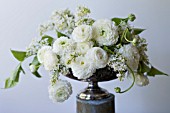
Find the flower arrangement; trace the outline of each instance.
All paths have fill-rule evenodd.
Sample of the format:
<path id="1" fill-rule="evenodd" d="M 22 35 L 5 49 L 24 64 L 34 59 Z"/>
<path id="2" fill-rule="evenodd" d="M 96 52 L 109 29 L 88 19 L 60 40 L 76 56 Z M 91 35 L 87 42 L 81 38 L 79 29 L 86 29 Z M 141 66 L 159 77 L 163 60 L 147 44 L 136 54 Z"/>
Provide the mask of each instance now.
<path id="1" fill-rule="evenodd" d="M 5 88 L 10 88 L 16 85 L 19 81 L 20 76 L 21 72 L 25 73 L 22 67 L 22 62 L 29 57 L 33 58 L 32 62 L 29 64 L 30 70 L 34 76 L 41 78 L 41 76 L 38 72 L 40 66 L 44 66 L 45 70 L 49 71 L 50 75 L 49 98 L 54 102 L 62 102 L 68 99 L 72 93 L 72 89 L 71 85 L 68 81 L 59 79 L 59 76 L 63 75 L 64 76 L 70 73 L 70 69 L 76 79 L 84 80 L 89 78 L 99 69 L 107 68 L 112 71 L 116 72 L 116 77 L 121 81 L 127 78 L 131 79 L 133 81 L 131 86 L 127 90 L 123 91 L 118 87 L 114 89 L 118 93 L 122 93 L 128 91 L 135 83 L 139 86 L 145 86 L 149 84 L 148 76 L 163 75 L 168 75 L 160 71 L 150 64 L 148 57 L 146 54 L 147 48 L 147 43 L 145 39 L 140 37 L 139 34 L 143 32 L 145 29 L 136 28 L 130 25 L 136 18 L 134 14 L 130 14 L 127 18 L 121 18 L 103 19 L 95 20 L 89 16 L 91 10 L 85 7 L 78 6 L 75 14 L 72 14 L 70 10 L 68 9 L 57 11 L 59 10 L 53 12 L 49 21 L 39 26 L 40 39 L 34 39 L 31 43 L 26 49 L 26 51 L 21 51 L 11 50 L 14 57 L 20 62 L 10 77 L 6 79 L 5 84 Z M 109 76 L 115 76 L 114 74 Z"/>

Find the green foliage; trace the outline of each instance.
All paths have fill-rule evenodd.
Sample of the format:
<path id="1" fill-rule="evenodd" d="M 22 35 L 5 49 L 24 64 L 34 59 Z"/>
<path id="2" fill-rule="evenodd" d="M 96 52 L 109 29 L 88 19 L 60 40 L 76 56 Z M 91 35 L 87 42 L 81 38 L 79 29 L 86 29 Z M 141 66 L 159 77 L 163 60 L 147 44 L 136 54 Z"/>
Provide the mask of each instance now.
<path id="1" fill-rule="evenodd" d="M 132 29 L 134 35 L 137 35 L 143 32 L 145 29 L 135 28 Z"/>
<path id="2" fill-rule="evenodd" d="M 68 36 L 58 31 L 56 31 L 57 33 L 57 37 L 59 38 L 63 36 L 68 37 Z"/>
<path id="3" fill-rule="evenodd" d="M 150 67 L 144 62 L 140 61 L 138 69 L 139 72 L 142 73 L 149 72 L 150 71 Z"/>
<path id="4" fill-rule="evenodd" d="M 38 60 L 37 56 L 35 56 L 32 62 L 33 63 L 28 64 L 30 65 L 34 65 L 36 68 L 37 69 L 33 72 L 31 73 L 34 75 L 39 78 L 41 78 L 41 76 L 38 72 L 38 70 L 41 65 Z"/>
<path id="5" fill-rule="evenodd" d="M 133 42 L 133 37 L 131 33 L 127 27 L 123 32 L 121 36 L 121 39 L 120 40 L 121 44 L 125 44 Z"/>
<path id="6" fill-rule="evenodd" d="M 126 22 L 130 21 L 133 22 L 136 18 L 134 14 L 129 14 L 127 18 L 117 18 L 117 17 L 110 19 L 113 21 L 114 21 L 116 26 L 117 26 L 122 22 L 128 23 Z"/>
<path id="7" fill-rule="evenodd" d="M 112 54 L 114 54 L 114 52 L 106 46 L 104 46 L 103 49 L 109 53 Z"/>
<path id="8" fill-rule="evenodd" d="M 12 73 L 10 77 L 5 80 L 5 89 L 14 87 L 15 86 L 16 86 L 19 81 L 20 75 L 22 71 L 25 75 L 25 73 L 21 65 L 21 62 Z"/>
<path id="9" fill-rule="evenodd" d="M 133 14 L 129 14 L 128 17 L 128 18 L 132 23 L 136 18 L 137 17 Z"/>
<path id="10" fill-rule="evenodd" d="M 149 76 L 153 76 L 154 77 L 156 75 L 164 75 L 168 76 L 169 75 L 159 70 L 152 66 L 151 67 L 151 68 L 149 72 L 146 74 Z"/>
<path id="11" fill-rule="evenodd" d="M 123 20 L 126 24 L 128 22 L 128 18 L 113 18 L 110 20 L 114 21 L 116 26 L 118 26 Z"/>
<path id="12" fill-rule="evenodd" d="M 139 74 L 140 73 L 145 73 L 149 76 L 153 76 L 154 77 L 156 75 L 167 75 L 167 76 L 169 75 L 159 70 L 152 66 L 148 66 L 145 62 L 140 61 L 138 69 Z"/>
<path id="13" fill-rule="evenodd" d="M 46 35 L 44 35 L 41 40 L 48 39 L 47 42 L 48 40 L 49 45 L 53 45 L 52 44 L 54 40 L 54 38 L 50 36 Z"/>
<path id="14" fill-rule="evenodd" d="M 22 60 L 23 62 L 26 57 L 26 52 L 22 51 L 11 50 L 11 51 L 13 55 L 17 60 L 22 62 Z"/>

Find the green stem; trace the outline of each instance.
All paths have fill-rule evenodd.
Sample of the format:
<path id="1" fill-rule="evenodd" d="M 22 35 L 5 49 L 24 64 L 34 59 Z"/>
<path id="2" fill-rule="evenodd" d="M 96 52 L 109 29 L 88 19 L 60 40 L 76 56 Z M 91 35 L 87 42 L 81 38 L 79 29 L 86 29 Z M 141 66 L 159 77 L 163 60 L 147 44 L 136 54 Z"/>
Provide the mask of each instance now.
<path id="1" fill-rule="evenodd" d="M 125 31 L 125 33 L 124 37 L 127 42 L 133 42 L 133 39 L 132 41 L 127 39 L 126 36 L 126 35 L 128 31 L 128 27 Z"/>
<path id="2" fill-rule="evenodd" d="M 114 54 L 114 52 L 106 46 L 104 46 L 103 49 L 111 54 Z"/>
<path id="3" fill-rule="evenodd" d="M 123 38 L 128 42 L 133 44 L 134 46 L 136 42 L 136 40 L 135 39 L 131 40 L 127 39 L 126 35 L 128 31 L 128 27 L 123 33 L 121 39 L 121 43 L 123 39 Z"/>
<path id="4" fill-rule="evenodd" d="M 134 73 L 131 68 L 127 65 L 127 66 L 132 74 L 133 80 L 133 81 L 130 87 L 127 89 L 123 91 L 121 91 L 121 90 L 119 87 L 115 88 L 120 90 L 116 93 L 124 93 L 130 90 L 134 85 L 135 81 L 135 77 Z"/>
<path id="5" fill-rule="evenodd" d="M 121 44 L 124 37 L 127 32 L 128 29 L 124 30 L 122 35 L 121 38 Z"/>

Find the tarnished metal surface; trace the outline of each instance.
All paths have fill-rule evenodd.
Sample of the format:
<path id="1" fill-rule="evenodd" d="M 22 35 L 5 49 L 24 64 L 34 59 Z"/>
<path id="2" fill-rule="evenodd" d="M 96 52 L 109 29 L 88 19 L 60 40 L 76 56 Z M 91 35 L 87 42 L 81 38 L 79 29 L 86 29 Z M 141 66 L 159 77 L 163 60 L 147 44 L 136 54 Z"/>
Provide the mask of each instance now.
<path id="1" fill-rule="evenodd" d="M 110 97 L 105 99 L 95 100 L 84 100 L 77 98 L 77 113 L 115 113 L 115 104 L 114 95 L 112 94 L 110 94 Z"/>
<path id="2" fill-rule="evenodd" d="M 89 78 L 85 79 L 79 79 L 73 75 L 72 71 L 71 70 L 70 68 L 70 73 L 69 73 L 66 75 L 65 76 L 72 79 L 80 81 L 89 82 L 93 81 L 94 82 L 101 82 L 108 81 L 112 80 L 117 79 L 116 72 L 111 68 L 107 66 L 105 68 L 97 69 L 95 73 Z"/>
<path id="3" fill-rule="evenodd" d="M 84 100 L 97 100 L 102 99 L 109 98 L 111 94 L 106 90 L 99 87 L 97 82 L 89 82 L 88 87 L 83 91 L 77 95 L 77 98 Z"/>
<path id="4" fill-rule="evenodd" d="M 87 88 L 83 91 L 80 93 L 79 93 L 77 97 L 80 99 L 89 100 L 93 100 L 104 99 L 110 97 L 110 93 L 107 92 L 107 90 L 103 89 L 98 86 L 98 82 L 110 81 L 111 80 L 117 79 L 116 73 L 117 74 L 113 69 L 107 66 L 105 68 L 97 69 L 95 73 L 90 77 L 86 79 L 79 79 L 73 75 L 72 70 L 70 69 L 68 74 L 65 76 L 75 80 L 87 82 L 89 83 Z"/>

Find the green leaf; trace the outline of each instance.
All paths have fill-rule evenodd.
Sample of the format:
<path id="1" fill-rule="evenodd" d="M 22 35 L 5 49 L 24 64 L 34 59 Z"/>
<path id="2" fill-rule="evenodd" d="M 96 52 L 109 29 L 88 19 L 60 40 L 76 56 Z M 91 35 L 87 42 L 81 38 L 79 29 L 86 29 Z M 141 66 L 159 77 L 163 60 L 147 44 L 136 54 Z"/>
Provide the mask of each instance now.
<path id="1" fill-rule="evenodd" d="M 145 29 L 135 28 L 131 29 L 133 30 L 133 34 L 136 35 L 137 35 L 143 32 Z"/>
<path id="2" fill-rule="evenodd" d="M 36 66 L 40 65 L 40 61 L 39 63 L 37 56 L 35 56 L 31 64 L 35 65 Z"/>
<path id="3" fill-rule="evenodd" d="M 49 40 L 47 40 L 50 45 L 52 45 L 52 44 L 54 40 L 54 38 L 50 36 L 46 35 L 45 34 L 42 38 L 42 40 L 47 39 Z"/>
<path id="4" fill-rule="evenodd" d="M 116 26 L 120 24 L 122 20 L 121 18 L 113 18 L 110 20 L 114 21 Z"/>
<path id="5" fill-rule="evenodd" d="M 138 69 L 140 73 L 143 73 L 151 71 L 150 70 L 150 68 L 145 62 L 141 61 L 139 65 L 139 69 Z"/>
<path id="6" fill-rule="evenodd" d="M 159 70 L 152 66 L 150 70 L 147 74 L 149 76 L 153 76 L 154 77 L 156 75 L 167 75 L 167 76 L 169 75 Z"/>
<path id="7" fill-rule="evenodd" d="M 11 50 L 11 51 L 13 55 L 17 60 L 22 62 L 22 60 L 23 62 L 26 57 L 26 52 L 22 51 Z"/>
<path id="8" fill-rule="evenodd" d="M 5 84 L 5 89 L 10 88 L 11 88 L 17 85 L 17 81 L 16 83 L 13 79 L 12 81 L 11 78 L 7 78 L 9 79 L 6 79 Z"/>
<path id="9" fill-rule="evenodd" d="M 8 78 L 6 79 L 5 84 L 5 89 L 13 87 L 19 82 L 19 80 L 21 72 L 23 72 L 25 75 L 25 73 L 21 65 L 21 62 L 12 73 L 12 75 Z"/>
<path id="10" fill-rule="evenodd" d="M 128 18 L 113 18 L 110 20 L 114 21 L 116 26 L 117 26 L 123 21 L 127 23 L 128 22 Z"/>
<path id="11" fill-rule="evenodd" d="M 30 65 L 34 65 L 36 68 L 35 72 L 32 72 L 32 74 L 39 78 L 41 78 L 41 76 L 38 72 L 39 66 L 40 68 L 41 63 L 39 63 L 37 56 L 35 56 L 32 62 L 31 64 L 30 62 Z"/>
<path id="12" fill-rule="evenodd" d="M 63 36 L 68 37 L 68 36 L 58 31 L 56 31 L 57 33 L 57 37 L 59 38 Z"/>
<path id="13" fill-rule="evenodd" d="M 12 73 L 12 77 L 11 75 L 12 80 L 16 81 L 14 82 L 19 82 L 20 73 L 23 72 L 25 75 L 25 73 L 21 65 L 21 62 Z"/>
<path id="14" fill-rule="evenodd" d="M 37 77 L 37 78 L 41 78 L 42 76 L 37 72 L 39 71 L 36 71 L 31 73 Z"/>

